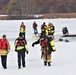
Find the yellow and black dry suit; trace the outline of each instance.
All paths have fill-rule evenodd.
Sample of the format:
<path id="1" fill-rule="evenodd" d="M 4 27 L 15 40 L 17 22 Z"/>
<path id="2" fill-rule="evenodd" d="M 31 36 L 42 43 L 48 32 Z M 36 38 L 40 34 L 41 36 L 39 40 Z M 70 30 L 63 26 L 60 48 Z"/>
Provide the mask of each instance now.
<path id="1" fill-rule="evenodd" d="M 49 35 L 53 35 L 55 32 L 55 28 L 53 24 L 51 24 L 47 26 L 48 34 Z"/>
<path id="2" fill-rule="evenodd" d="M 41 34 L 44 35 L 44 33 L 47 37 L 48 36 L 48 32 L 47 27 L 46 25 L 42 25 L 41 28 Z"/>

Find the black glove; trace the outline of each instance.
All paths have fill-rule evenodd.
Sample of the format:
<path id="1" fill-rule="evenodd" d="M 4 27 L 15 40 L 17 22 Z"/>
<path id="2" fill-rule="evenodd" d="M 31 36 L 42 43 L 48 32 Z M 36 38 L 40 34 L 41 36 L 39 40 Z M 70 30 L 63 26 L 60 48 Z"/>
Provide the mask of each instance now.
<path id="1" fill-rule="evenodd" d="M 32 43 L 32 47 L 34 47 L 34 43 Z"/>
<path id="2" fill-rule="evenodd" d="M 27 49 L 26 53 L 28 54 L 29 53 Z"/>
<path id="3" fill-rule="evenodd" d="M 7 49 L 7 53 L 9 53 L 9 51 Z"/>
<path id="4" fill-rule="evenodd" d="M 15 52 L 17 52 L 17 50 L 15 48 Z"/>
<path id="5" fill-rule="evenodd" d="M 55 52 L 57 50 L 52 50 L 52 52 Z"/>
<path id="6" fill-rule="evenodd" d="M 48 50 L 48 54 L 51 54 L 52 51 L 50 50 Z"/>
<path id="7" fill-rule="evenodd" d="M 15 47 L 15 52 L 17 52 L 17 47 Z"/>
<path id="8" fill-rule="evenodd" d="M 9 53 L 8 49 L 7 51 L 7 55 Z"/>

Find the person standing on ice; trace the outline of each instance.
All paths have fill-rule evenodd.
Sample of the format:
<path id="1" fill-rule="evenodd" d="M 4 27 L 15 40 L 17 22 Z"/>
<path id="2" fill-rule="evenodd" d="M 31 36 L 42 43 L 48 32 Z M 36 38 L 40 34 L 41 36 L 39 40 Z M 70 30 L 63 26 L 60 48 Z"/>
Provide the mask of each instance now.
<path id="1" fill-rule="evenodd" d="M 52 23 L 51 23 L 49 21 L 48 27 L 47 25 L 48 35 L 51 35 L 54 39 L 55 27 Z"/>
<path id="2" fill-rule="evenodd" d="M 55 52 L 56 50 L 54 42 L 52 37 L 50 37 L 50 38 L 46 36 L 46 34 L 41 33 L 41 35 L 39 39 L 33 43 L 32 44 L 33 48 L 34 46 L 35 45 L 40 43 L 42 53 L 42 57 L 44 62 L 45 67 L 46 66 L 48 62 L 48 66 L 51 66 L 52 58 L 51 60 L 52 54 L 52 52 Z"/>
<path id="3" fill-rule="evenodd" d="M 0 39 L 0 51 L 1 59 L 1 63 L 4 69 L 7 69 L 7 56 L 9 52 L 10 48 L 10 44 L 8 40 L 6 38 L 6 34 L 5 36 L 4 34 L 2 39 Z"/>
<path id="4" fill-rule="evenodd" d="M 26 29 L 26 25 L 25 27 L 24 22 L 22 22 L 20 28 L 20 32 L 22 35 L 25 40 Z"/>
<path id="5" fill-rule="evenodd" d="M 38 32 L 37 27 L 38 26 L 36 22 L 34 20 L 33 27 L 34 31 L 34 35 L 37 36 Z"/>
<path id="6" fill-rule="evenodd" d="M 20 32 L 19 36 L 15 41 L 15 51 L 17 52 L 18 62 L 18 67 L 20 70 L 21 66 L 21 60 L 22 62 L 22 66 L 25 67 L 25 51 L 28 55 L 28 47 L 26 39 L 23 38 L 21 33 Z"/>
<path id="7" fill-rule="evenodd" d="M 47 24 L 46 26 L 45 22 L 43 22 L 43 24 L 41 26 L 41 33 L 46 35 L 47 37 L 48 35 Z"/>

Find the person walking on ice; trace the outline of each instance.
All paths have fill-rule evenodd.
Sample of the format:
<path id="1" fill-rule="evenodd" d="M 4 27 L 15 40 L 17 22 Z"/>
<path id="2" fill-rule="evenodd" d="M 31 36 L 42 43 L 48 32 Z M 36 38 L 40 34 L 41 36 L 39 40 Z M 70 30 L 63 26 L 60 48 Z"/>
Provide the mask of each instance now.
<path id="1" fill-rule="evenodd" d="M 17 52 L 18 62 L 18 68 L 21 69 L 21 63 L 23 67 L 26 67 L 25 56 L 25 51 L 28 55 L 28 47 L 26 39 L 23 38 L 21 33 L 20 32 L 19 36 L 15 41 L 15 51 Z"/>
<path id="2" fill-rule="evenodd" d="M 26 25 L 25 27 L 24 22 L 22 22 L 20 26 L 20 32 L 22 35 L 25 40 L 26 29 Z"/>
<path id="3" fill-rule="evenodd" d="M 48 63 L 48 66 L 51 66 L 52 58 L 51 59 L 52 55 L 52 52 L 55 52 L 56 50 L 53 38 L 51 37 L 47 37 L 46 34 L 41 33 L 41 34 L 40 38 L 36 41 L 32 43 L 32 47 L 35 47 L 33 46 L 40 43 L 42 53 L 42 57 L 44 62 L 44 66 L 47 66 Z"/>
<path id="4" fill-rule="evenodd" d="M 4 37 L 0 39 L 0 49 L 1 61 L 2 67 L 5 69 L 7 69 L 7 56 L 10 50 L 10 44 L 6 37 L 5 33 L 2 37 Z"/>
<path id="5" fill-rule="evenodd" d="M 37 36 L 38 34 L 37 26 L 38 26 L 36 22 L 34 20 L 33 26 L 34 32 L 34 36 Z"/>

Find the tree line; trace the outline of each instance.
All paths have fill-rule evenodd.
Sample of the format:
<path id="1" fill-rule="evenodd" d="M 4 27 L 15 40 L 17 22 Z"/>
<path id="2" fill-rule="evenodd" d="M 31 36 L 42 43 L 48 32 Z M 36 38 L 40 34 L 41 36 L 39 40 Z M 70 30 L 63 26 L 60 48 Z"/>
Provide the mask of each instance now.
<path id="1" fill-rule="evenodd" d="M 36 14 L 45 14 L 60 13 L 72 13 L 72 12 L 76 13 L 76 0 L 0 0 L 1 1 L 3 1 L 3 3 L 6 3 L 6 7 L 4 8 L 7 8 L 3 11 L 7 14 L 12 16 L 16 16 L 14 15 L 19 16 L 29 15 L 33 14 L 31 15 Z"/>

